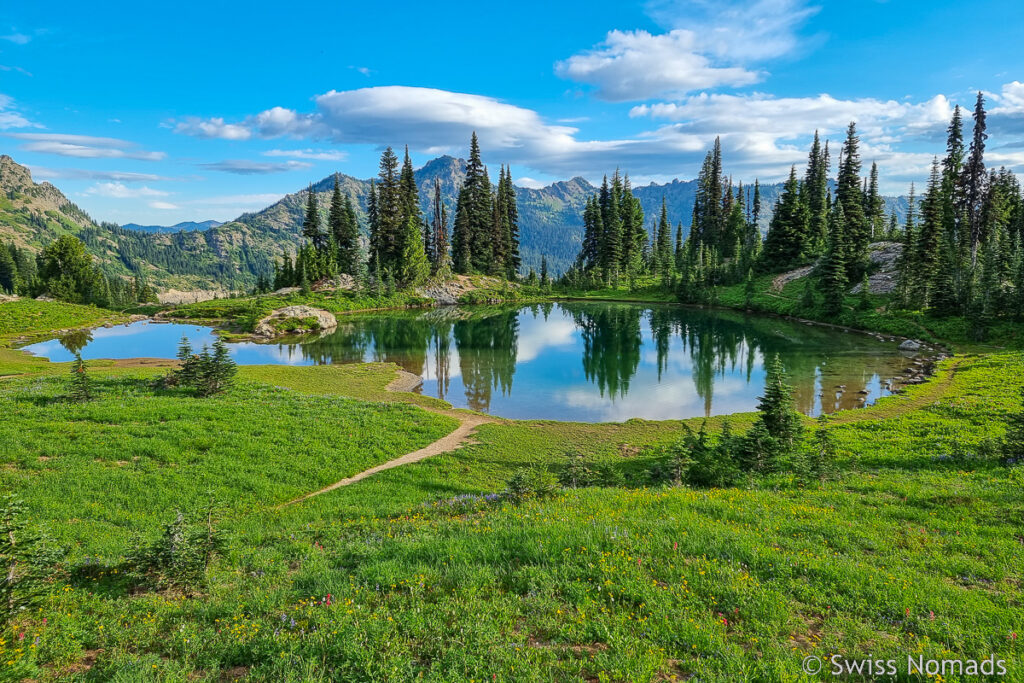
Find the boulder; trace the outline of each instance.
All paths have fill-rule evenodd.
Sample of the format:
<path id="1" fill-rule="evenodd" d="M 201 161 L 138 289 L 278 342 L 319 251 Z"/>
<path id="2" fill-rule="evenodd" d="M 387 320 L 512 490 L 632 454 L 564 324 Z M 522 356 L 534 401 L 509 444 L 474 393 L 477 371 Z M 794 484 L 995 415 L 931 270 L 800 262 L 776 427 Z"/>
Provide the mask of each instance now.
<path id="1" fill-rule="evenodd" d="M 907 339 L 900 344 L 898 348 L 902 351 L 917 351 L 922 350 L 925 346 L 923 343 L 917 340 Z"/>
<path id="2" fill-rule="evenodd" d="M 275 310 L 258 322 L 255 327 L 253 336 L 262 339 L 270 339 L 278 336 L 294 334 L 319 333 L 337 328 L 337 319 L 333 314 L 327 311 L 304 305 L 294 305 Z"/>

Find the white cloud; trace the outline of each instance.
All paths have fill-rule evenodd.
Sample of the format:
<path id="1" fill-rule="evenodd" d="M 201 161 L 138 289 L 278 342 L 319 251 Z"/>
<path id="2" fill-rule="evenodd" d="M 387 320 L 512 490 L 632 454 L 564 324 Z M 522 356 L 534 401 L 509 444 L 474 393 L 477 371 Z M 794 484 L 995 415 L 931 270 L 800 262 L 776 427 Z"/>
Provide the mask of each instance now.
<path id="1" fill-rule="evenodd" d="M 610 30 L 602 43 L 555 64 L 555 73 L 561 77 L 596 87 L 597 98 L 613 101 L 645 100 L 655 97 L 677 98 L 698 90 L 745 86 L 762 80 L 766 72 L 752 66 L 759 62 L 791 53 L 802 46 L 795 32 L 818 9 L 809 7 L 801 0 L 758 0 L 730 3 L 707 0 L 674 1 L 651 4 L 648 9 L 655 19 L 670 30 L 657 35 L 643 30 Z"/>
<path id="2" fill-rule="evenodd" d="M 560 77 L 596 86 L 598 98 L 613 101 L 641 100 L 656 96 L 676 97 L 692 91 L 723 86 L 742 86 L 754 83 L 762 78 L 762 74 L 737 66 L 717 66 L 706 56 L 698 52 L 699 42 L 695 32 L 683 29 L 675 29 L 665 34 L 653 35 L 645 31 L 610 31 L 601 45 L 557 63 L 554 69 Z"/>
<path id="3" fill-rule="evenodd" d="M 136 143 L 119 139 L 81 135 L 44 133 L 10 133 L 6 136 L 26 141 L 19 149 L 23 150 L 79 158 L 120 158 L 153 161 L 159 161 L 166 157 L 165 152 L 155 152 L 139 149 Z"/>
<path id="4" fill-rule="evenodd" d="M 487 163 L 510 163 L 536 170 L 543 177 L 561 178 L 581 175 L 595 181 L 608 170 L 620 167 L 636 179 L 693 178 L 714 138 L 721 135 L 727 170 L 739 180 L 777 180 L 785 177 L 791 164 L 804 165 L 811 136 L 816 128 L 833 143 L 833 162 L 849 120 L 857 121 L 865 163 L 879 162 L 886 192 L 905 191 L 908 181 L 926 179 L 932 153 L 941 153 L 945 129 L 952 112 L 952 102 L 942 94 L 923 101 L 880 100 L 871 98 L 840 99 L 827 94 L 782 98 L 764 94 L 700 94 L 669 102 L 640 105 L 631 110 L 633 118 L 660 120 L 660 125 L 632 137 L 606 140 L 581 139 L 577 128 L 550 123 L 537 112 L 486 96 L 407 86 L 384 86 L 345 91 L 331 91 L 315 98 L 316 110 L 306 114 L 277 107 L 242 121 L 259 137 L 302 137 L 339 144 L 400 145 L 407 142 L 414 151 L 434 155 L 442 153 L 464 154 L 472 131 L 477 131 Z M 1011 83 L 992 99 L 998 104 L 989 118 L 990 131 L 1018 125 L 1024 138 L 1024 116 L 1017 107 L 1019 86 Z M 241 162 L 246 166 L 230 170 L 239 173 L 267 173 L 288 168 L 248 168 L 256 162 Z M 266 127 L 266 120 L 278 121 L 277 127 Z"/>
<path id="5" fill-rule="evenodd" d="M 197 117 L 188 117 L 183 121 L 175 123 L 174 132 L 208 139 L 213 138 L 231 140 L 246 140 L 252 137 L 252 131 L 244 125 L 234 124 L 227 124 L 223 118 L 217 117 L 204 120 Z"/>
<path id="6" fill-rule="evenodd" d="M 4 94 L 0 94 L 0 130 L 13 128 L 40 127 L 39 125 L 31 122 L 16 110 L 13 98 Z M 5 71 L 10 69 L 4 66 Z"/>
<path id="7" fill-rule="evenodd" d="M 529 177 L 523 176 L 514 181 L 517 186 L 533 189 L 540 189 L 548 185 L 542 181 L 534 179 Z"/>
<path id="8" fill-rule="evenodd" d="M 297 170 L 312 167 L 311 163 L 291 160 L 286 162 L 278 163 L 259 162 L 244 160 L 224 160 L 224 161 L 200 164 L 201 166 L 212 170 L 240 175 L 263 175 Z"/>
<path id="9" fill-rule="evenodd" d="M 276 157 L 289 157 L 298 159 L 302 159 L 322 161 L 341 161 L 346 159 L 348 155 L 346 152 L 339 150 L 330 150 L 310 149 L 305 149 L 286 150 L 278 149 L 274 149 L 263 152 L 263 156 Z"/>
<path id="10" fill-rule="evenodd" d="M 152 201 L 147 205 L 151 208 L 161 210 L 174 210 L 182 208 L 175 204 L 163 201 Z"/>
<path id="11" fill-rule="evenodd" d="M 31 41 L 31 36 L 16 32 L 11 34 L 0 36 L 0 40 L 11 42 L 18 45 L 23 45 Z"/>
<path id="12" fill-rule="evenodd" d="M 146 186 L 136 187 L 129 187 L 120 182 L 105 182 L 94 185 L 83 192 L 84 195 L 88 195 L 122 199 L 148 197 L 169 196 L 169 192 L 153 189 Z"/>

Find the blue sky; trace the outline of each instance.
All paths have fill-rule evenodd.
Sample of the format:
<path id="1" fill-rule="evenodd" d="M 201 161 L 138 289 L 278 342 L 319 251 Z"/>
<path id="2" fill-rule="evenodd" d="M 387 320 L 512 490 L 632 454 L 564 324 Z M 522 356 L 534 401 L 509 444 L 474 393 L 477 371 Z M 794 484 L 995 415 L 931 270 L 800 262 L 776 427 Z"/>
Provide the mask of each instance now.
<path id="1" fill-rule="evenodd" d="M 361 177 L 373 175 L 381 147 L 409 144 L 417 166 L 441 152 L 465 156 L 470 130 L 478 130 L 487 164 L 511 163 L 515 177 L 528 186 L 578 175 L 594 180 L 619 165 L 639 183 L 692 178 L 715 134 L 722 136 L 727 171 L 740 180 L 777 180 L 805 158 L 809 137 L 816 127 L 838 143 L 849 119 L 859 122 L 866 162 L 878 161 L 886 192 L 905 192 L 910 182 L 924 180 L 933 153 L 939 153 L 953 104 L 973 106 L 975 91 L 985 91 L 991 115 L 988 162 L 1024 172 L 1024 55 L 1020 48 L 1024 3 L 1001 0 L 907 2 L 868 0 L 811 3 L 793 0 L 606 2 L 547 2 L 499 6 L 391 2 L 383 14 L 380 3 L 188 3 L 19 3 L 0 12 L 0 151 L 31 167 L 36 178 L 51 180 L 98 220 L 168 224 L 183 220 L 230 219 L 337 171 Z"/>

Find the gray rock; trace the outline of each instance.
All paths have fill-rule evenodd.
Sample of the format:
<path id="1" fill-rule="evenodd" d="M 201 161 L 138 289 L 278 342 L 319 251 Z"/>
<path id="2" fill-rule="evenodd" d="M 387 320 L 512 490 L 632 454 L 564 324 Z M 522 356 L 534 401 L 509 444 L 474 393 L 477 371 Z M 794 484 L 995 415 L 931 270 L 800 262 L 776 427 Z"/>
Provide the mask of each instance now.
<path id="1" fill-rule="evenodd" d="M 253 336 L 262 339 L 268 339 L 286 334 L 303 334 L 312 332 L 317 333 L 337 328 L 337 319 L 333 314 L 327 311 L 306 305 L 295 305 L 276 310 L 259 321 L 255 327 Z M 300 319 L 315 318 L 316 322 L 308 328 L 303 327 L 285 331 L 280 330 L 273 324 L 290 318 Z"/>
<path id="2" fill-rule="evenodd" d="M 917 340 L 907 339 L 900 344 L 898 348 L 902 351 L 918 351 L 924 348 L 925 345 L 921 342 Z"/>

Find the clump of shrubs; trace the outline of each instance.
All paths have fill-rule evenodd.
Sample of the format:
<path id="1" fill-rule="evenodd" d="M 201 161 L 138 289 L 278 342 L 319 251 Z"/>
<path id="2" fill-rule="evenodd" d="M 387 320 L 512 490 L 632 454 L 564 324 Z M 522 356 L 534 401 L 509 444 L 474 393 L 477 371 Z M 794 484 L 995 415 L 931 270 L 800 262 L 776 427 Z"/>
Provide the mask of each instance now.
<path id="1" fill-rule="evenodd" d="M 1011 416 L 1006 435 L 1002 444 L 1003 463 L 1009 466 L 1018 465 L 1024 465 L 1024 409 Z M 1024 402 L 1024 387 L 1021 391 L 1022 402 Z"/>
<path id="2" fill-rule="evenodd" d="M 554 474 L 544 468 L 531 468 L 517 470 L 506 483 L 505 496 L 515 502 L 521 502 L 533 499 L 541 499 L 551 497 L 559 488 L 558 480 Z"/>
<path id="3" fill-rule="evenodd" d="M 34 528 L 28 519 L 26 508 L 22 502 L 11 495 L 0 497 L 0 627 L 21 612 L 39 603 L 46 594 L 53 581 L 64 574 L 63 560 L 66 550 L 59 547 L 44 533 Z"/>
<path id="4" fill-rule="evenodd" d="M 167 524 L 159 538 L 148 544 L 137 542 L 126 558 L 126 566 L 129 573 L 140 585 L 161 589 L 178 589 L 190 594 L 204 587 L 210 561 L 222 550 L 224 538 L 214 524 L 212 503 L 203 515 L 189 515 L 178 510 L 173 521 Z"/>
<path id="5" fill-rule="evenodd" d="M 802 483 L 825 479 L 833 475 L 837 450 L 826 416 L 819 418 L 818 428 L 810 438 L 804 438 L 801 416 L 793 408 L 792 389 L 788 384 L 780 361 L 777 355 L 768 366 L 765 392 L 760 401 L 758 419 L 750 430 L 742 436 L 736 435 L 727 420 L 718 436 L 709 434 L 706 420 L 697 432 L 684 425 L 684 435 L 677 441 L 654 452 L 659 462 L 649 471 L 652 482 L 718 488 L 737 485 L 746 478 L 788 471 Z"/>
<path id="6" fill-rule="evenodd" d="M 237 370 L 237 365 L 232 359 L 225 343 L 220 338 L 214 342 L 212 350 L 205 345 L 200 353 L 195 353 L 187 337 L 183 336 L 179 345 L 177 355 L 180 365 L 178 369 L 161 378 L 160 384 L 165 387 L 182 386 L 192 388 L 198 397 L 207 397 L 221 393 L 232 386 Z"/>

